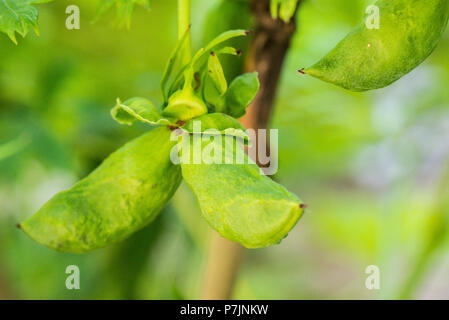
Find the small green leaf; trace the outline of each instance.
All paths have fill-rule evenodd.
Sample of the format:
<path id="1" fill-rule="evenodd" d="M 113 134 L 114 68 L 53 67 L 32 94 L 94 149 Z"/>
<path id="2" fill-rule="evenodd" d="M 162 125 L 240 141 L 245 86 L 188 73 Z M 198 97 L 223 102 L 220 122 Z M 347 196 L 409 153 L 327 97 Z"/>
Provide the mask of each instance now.
<path id="1" fill-rule="evenodd" d="M 143 227 L 153 220 L 163 208 L 179 186 L 181 179 L 180 167 L 173 164 L 170 159 L 170 153 L 175 143 L 170 140 L 171 131 L 166 127 L 159 127 L 128 143 L 110 156 L 95 170 L 87 177 L 76 184 L 69 190 L 58 193 L 50 200 L 33 216 L 24 221 L 20 226 L 29 236 L 38 242 L 58 251 L 79 253 L 103 247 L 122 240 Z"/>
<path id="2" fill-rule="evenodd" d="M 168 99 L 167 84 L 172 74 L 174 69 L 178 66 L 182 67 L 183 55 L 185 51 L 186 44 L 188 43 L 187 39 L 189 38 L 190 28 L 189 28 L 178 42 L 169 59 L 167 62 L 161 81 L 161 88 L 164 99 L 164 104 Z"/>
<path id="3" fill-rule="evenodd" d="M 245 160 L 245 164 L 195 164 L 181 163 L 183 177 L 197 199 L 203 215 L 210 225 L 224 237 L 230 240 L 238 242 L 248 248 L 257 248 L 264 247 L 279 243 L 295 225 L 301 216 L 304 210 L 301 200 L 281 186 L 266 176 L 262 175 L 258 166 L 250 161 L 243 150 L 240 150 Z M 214 146 L 222 149 L 221 154 L 226 154 L 223 144 Z M 203 151 L 209 143 L 213 144 L 218 142 L 202 142 Z"/>
<path id="4" fill-rule="evenodd" d="M 208 74 L 219 94 L 220 95 L 224 94 L 227 91 L 228 87 L 227 80 L 226 80 L 222 66 L 218 57 L 214 52 L 212 52 L 208 60 Z"/>
<path id="5" fill-rule="evenodd" d="M 141 121 L 149 124 L 156 125 L 173 125 L 176 121 L 176 119 L 167 117 L 166 118 L 162 117 L 156 107 L 148 100 L 144 98 L 137 97 L 128 100 L 123 103 L 118 99 L 115 107 L 111 110 L 111 114 L 114 119 L 121 124 L 131 125 L 137 121 Z"/>
<path id="6" fill-rule="evenodd" d="M 204 101 L 209 102 L 210 112 L 215 112 L 215 106 L 221 97 L 228 90 L 228 85 L 222 65 L 219 59 L 219 55 L 232 55 L 236 56 L 242 54 L 241 50 L 230 47 L 224 47 L 215 51 L 211 52 L 208 62 L 207 67 L 201 68 L 198 73 L 200 81 L 199 82 L 200 85 L 199 90 Z"/>
<path id="7" fill-rule="evenodd" d="M 199 50 L 195 55 L 192 60 L 192 64 L 195 70 L 199 70 L 198 69 L 204 62 L 204 56 L 212 51 L 218 46 L 227 41 L 233 38 L 244 36 L 246 36 L 250 33 L 246 30 L 231 30 L 221 34 L 210 42 L 206 47 Z"/>
<path id="8" fill-rule="evenodd" d="M 229 135 L 244 138 L 242 139 L 248 140 L 248 136 L 244 127 L 239 121 L 232 117 L 225 114 L 219 113 L 209 113 L 201 116 L 190 120 L 184 125 L 180 128 L 190 133 L 201 133 L 206 134 L 212 130 L 213 130 L 213 134 L 218 134 Z M 200 130 L 196 130 L 195 124 L 200 124 Z"/>
<path id="9" fill-rule="evenodd" d="M 217 55 L 226 54 L 230 55 L 234 55 L 238 56 L 242 54 L 242 50 L 234 48 L 235 47 L 224 47 L 215 52 Z"/>
<path id="10" fill-rule="evenodd" d="M 249 31 L 243 30 L 231 30 L 221 34 L 209 43 L 206 47 L 199 50 L 195 55 L 192 60 L 190 64 L 179 71 L 171 85 L 169 91 L 169 95 L 174 93 L 179 89 L 183 82 L 183 77 L 187 69 L 191 68 L 195 72 L 202 74 L 204 66 L 207 61 L 207 54 L 212 52 L 214 50 L 220 45 L 229 40 L 236 37 L 247 36 L 249 33 Z M 223 54 L 234 54 L 238 55 L 242 52 L 239 50 L 226 48 L 223 48 L 216 51 L 221 54 L 219 51 L 224 50 Z"/>
<path id="11" fill-rule="evenodd" d="M 15 44 L 17 44 L 16 33 L 20 34 L 24 38 L 31 27 L 38 35 L 38 11 L 33 4 L 38 4 L 53 1 L 51 0 L 2 0 L 0 3 L 0 32 L 6 33 Z"/>
<path id="12" fill-rule="evenodd" d="M 219 112 L 225 113 L 235 118 L 240 118 L 246 113 L 246 109 L 249 105 L 254 99 L 258 91 L 260 86 L 258 78 L 258 73 L 257 72 L 251 73 L 244 74 L 234 79 L 225 95 L 221 98 L 216 107 L 216 111 Z"/>

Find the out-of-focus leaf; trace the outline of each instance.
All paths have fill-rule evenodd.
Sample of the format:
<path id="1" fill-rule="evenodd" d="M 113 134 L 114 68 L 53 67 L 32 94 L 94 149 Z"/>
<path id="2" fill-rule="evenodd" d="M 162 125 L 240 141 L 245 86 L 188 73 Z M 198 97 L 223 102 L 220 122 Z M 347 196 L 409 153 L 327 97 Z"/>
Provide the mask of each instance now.
<path id="1" fill-rule="evenodd" d="M 0 2 L 0 31 L 6 33 L 13 42 L 17 45 L 16 32 L 23 37 L 25 37 L 31 27 L 39 35 L 38 24 L 38 10 L 33 4 L 45 3 L 53 0 L 4 0 Z"/>
<path id="2" fill-rule="evenodd" d="M 10 142 L 0 145 L 0 161 L 9 157 L 24 149 L 30 142 L 31 138 L 26 134 L 23 134 Z"/>
<path id="3" fill-rule="evenodd" d="M 20 226 L 29 236 L 38 242 L 58 251 L 79 253 L 103 247 L 122 240 L 149 223 L 159 214 L 178 187 L 181 180 L 181 174 L 179 166 L 175 166 L 170 159 L 170 153 L 174 143 L 170 141 L 171 131 L 165 127 L 159 127 L 130 142 L 107 158 L 102 164 L 87 177 L 76 184 L 69 190 L 57 194 L 50 200 L 33 216 L 23 222 Z"/>
<path id="4" fill-rule="evenodd" d="M 168 204 L 156 219 L 152 223 L 135 233 L 129 238 L 113 247 L 108 251 L 109 255 L 104 263 L 104 267 L 101 271 L 102 276 L 100 281 L 96 283 L 94 299 L 127 299 L 131 300 L 140 298 L 137 291 L 139 281 L 143 273 L 148 272 L 149 265 L 148 264 L 151 259 L 151 253 L 163 233 L 170 216 L 167 216 L 170 207 Z"/>
<path id="5" fill-rule="evenodd" d="M 164 117 L 160 114 L 158 110 L 152 103 L 152 102 L 144 98 L 136 97 L 137 98 L 132 98 L 122 103 L 119 98 L 115 107 L 111 110 L 111 114 L 114 119 L 121 124 L 131 125 L 137 121 L 141 121 L 149 124 L 156 125 L 173 125 L 176 121 L 174 118 Z"/>
<path id="6" fill-rule="evenodd" d="M 279 18 L 280 18 L 285 22 L 289 22 L 294 15 L 296 11 L 296 8 L 298 4 L 299 0 L 271 0 L 270 4 L 270 8 L 271 14 L 274 19 Z"/>
<path id="7" fill-rule="evenodd" d="M 249 159 L 243 149 L 238 144 L 234 151 L 234 157 L 236 151 L 241 153 L 244 164 L 226 164 L 229 152 L 226 148 L 234 148 L 225 141 L 216 142 L 215 138 L 213 142 L 202 142 L 202 149 L 209 148 L 220 151 L 222 156 L 222 164 L 207 164 L 203 162 L 199 164 L 181 162 L 183 177 L 195 195 L 203 215 L 210 225 L 224 237 L 230 240 L 239 242 L 247 248 L 255 248 L 264 247 L 276 244 L 286 237 L 290 230 L 294 227 L 304 210 L 300 199 L 266 176 L 261 174 L 259 167 Z M 232 142 L 237 138 L 231 138 Z"/>
<path id="8" fill-rule="evenodd" d="M 429 219 L 428 226 L 429 232 L 425 244 L 418 255 L 415 262 L 411 266 L 411 270 L 398 294 L 398 299 L 413 299 L 417 288 L 428 271 L 429 266 L 433 256 L 441 247 L 447 239 L 449 230 L 449 202 L 448 198 L 449 192 L 449 163 L 445 163 L 445 167 L 435 198 L 433 205 L 432 212 L 429 212 Z"/>
<path id="9" fill-rule="evenodd" d="M 125 26 L 128 28 L 130 28 L 132 14 L 133 14 L 136 5 L 141 6 L 146 9 L 150 9 L 151 1 L 149 0 L 101 0 L 100 5 L 98 11 L 96 20 L 114 6 L 116 7 L 117 19 L 120 26 Z"/>
<path id="10" fill-rule="evenodd" d="M 255 97 L 259 89 L 260 85 L 258 78 L 258 72 L 244 74 L 236 78 L 230 85 L 228 90 L 224 96 L 220 100 L 217 104 L 216 108 L 217 112 L 222 112 L 227 114 L 235 118 L 239 118 L 246 113 L 246 109 Z"/>

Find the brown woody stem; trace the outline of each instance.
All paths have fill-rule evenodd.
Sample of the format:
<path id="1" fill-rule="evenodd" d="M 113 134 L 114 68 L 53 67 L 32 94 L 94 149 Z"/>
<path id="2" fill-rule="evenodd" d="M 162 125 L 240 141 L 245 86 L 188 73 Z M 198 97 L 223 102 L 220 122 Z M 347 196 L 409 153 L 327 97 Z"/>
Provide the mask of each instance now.
<path id="1" fill-rule="evenodd" d="M 252 41 L 245 65 L 245 72 L 258 71 L 261 86 L 259 92 L 254 101 L 241 121 L 246 128 L 257 129 L 266 129 L 269 124 L 283 64 L 296 28 L 296 22 L 294 17 L 288 24 L 280 20 L 273 20 L 270 13 L 270 0 L 252 0 L 251 9 L 255 19 L 255 28 Z M 231 242 L 221 237 L 218 233 L 214 233 L 209 251 L 208 261 L 206 267 L 205 281 L 202 299 L 228 299 L 232 298 L 232 292 L 244 252 L 243 247 L 236 243 Z M 258 143 L 253 141 L 254 146 Z"/>

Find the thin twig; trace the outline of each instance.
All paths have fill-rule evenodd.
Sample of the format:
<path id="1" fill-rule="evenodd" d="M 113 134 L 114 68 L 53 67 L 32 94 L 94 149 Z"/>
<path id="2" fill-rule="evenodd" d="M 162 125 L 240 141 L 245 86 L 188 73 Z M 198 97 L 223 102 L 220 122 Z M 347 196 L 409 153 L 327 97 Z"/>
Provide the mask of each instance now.
<path id="1" fill-rule="evenodd" d="M 252 12 L 255 18 L 255 29 L 251 45 L 246 60 L 244 72 L 258 71 L 261 85 L 258 95 L 241 121 L 246 128 L 259 129 L 264 129 L 268 126 L 274 103 L 283 64 L 293 36 L 296 29 L 295 17 L 288 24 L 280 20 L 272 20 L 270 12 L 270 0 L 253 0 L 251 4 Z M 205 283 L 202 299 L 230 299 L 238 273 L 244 253 L 243 247 L 237 243 L 233 243 L 221 237 L 218 233 L 214 233 L 209 251 L 208 262 L 206 268 Z M 257 141 L 253 141 L 253 145 L 257 145 Z"/>

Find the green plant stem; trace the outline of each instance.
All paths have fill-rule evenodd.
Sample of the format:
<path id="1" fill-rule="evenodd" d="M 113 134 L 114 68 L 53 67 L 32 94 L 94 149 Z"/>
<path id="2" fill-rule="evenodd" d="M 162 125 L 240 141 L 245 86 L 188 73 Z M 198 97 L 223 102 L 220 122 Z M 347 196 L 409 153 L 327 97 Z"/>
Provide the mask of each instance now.
<path id="1" fill-rule="evenodd" d="M 188 28 L 190 28 L 190 0 L 178 0 L 178 39 L 182 38 Z M 191 37 L 189 33 L 187 40 L 184 56 L 184 63 L 188 63 L 191 58 Z"/>
<path id="2" fill-rule="evenodd" d="M 239 269 L 244 251 L 244 248 L 239 244 L 235 242 L 232 242 L 220 236 L 217 232 L 213 232 L 210 240 L 210 244 L 208 252 L 207 263 L 205 267 L 205 275 L 201 299 L 208 300 L 226 300 L 231 298 L 234 287 L 238 274 Z"/>

